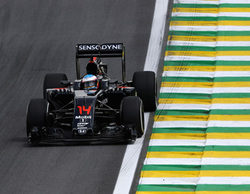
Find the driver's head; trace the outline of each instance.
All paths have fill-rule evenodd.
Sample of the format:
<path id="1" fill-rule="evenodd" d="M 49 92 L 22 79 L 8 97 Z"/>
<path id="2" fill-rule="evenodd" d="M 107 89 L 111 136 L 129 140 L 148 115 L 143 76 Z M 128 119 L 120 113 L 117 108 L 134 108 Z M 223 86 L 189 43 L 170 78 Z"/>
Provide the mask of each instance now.
<path id="1" fill-rule="evenodd" d="M 96 76 L 92 74 L 88 74 L 83 77 L 81 83 L 82 81 L 82 89 L 87 90 L 97 90 L 99 86 L 99 84 L 98 80 Z"/>

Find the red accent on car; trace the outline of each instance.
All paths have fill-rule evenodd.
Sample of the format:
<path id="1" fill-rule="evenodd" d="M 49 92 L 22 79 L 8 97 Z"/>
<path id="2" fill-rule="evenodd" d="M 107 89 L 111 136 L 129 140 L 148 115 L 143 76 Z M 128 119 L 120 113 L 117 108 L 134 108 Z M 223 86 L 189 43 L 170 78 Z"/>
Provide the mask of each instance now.
<path id="1" fill-rule="evenodd" d="M 82 115 L 83 111 L 87 112 L 87 115 L 89 115 L 91 110 L 91 106 L 89 106 L 86 110 L 86 107 L 84 106 L 80 107 L 82 106 L 77 106 L 77 107 L 79 110 L 79 114 Z"/>

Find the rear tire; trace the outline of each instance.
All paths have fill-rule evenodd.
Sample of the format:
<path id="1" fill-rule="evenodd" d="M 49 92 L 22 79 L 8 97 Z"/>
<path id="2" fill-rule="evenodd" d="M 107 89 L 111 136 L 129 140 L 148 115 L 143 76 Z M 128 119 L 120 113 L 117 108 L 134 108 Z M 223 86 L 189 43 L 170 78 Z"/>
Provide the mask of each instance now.
<path id="1" fill-rule="evenodd" d="M 157 102 L 157 98 L 156 94 L 157 94 L 156 90 L 157 90 L 156 84 L 155 73 L 151 71 L 143 71 L 139 72 L 135 72 L 133 76 L 133 85 L 135 88 L 137 92 L 137 95 L 142 99 L 144 106 L 144 110 L 148 112 L 151 112 L 156 110 Z"/>
<path id="2" fill-rule="evenodd" d="M 46 74 L 45 79 L 44 77 L 43 90 L 43 96 L 45 100 L 46 98 L 46 89 L 55 88 L 61 88 L 65 86 L 62 84 L 61 83 L 62 80 L 66 80 L 67 81 L 68 79 L 66 75 L 67 74 L 59 73 L 53 73 L 49 74 Z"/>
<path id="3" fill-rule="evenodd" d="M 143 104 L 140 98 L 136 96 L 130 96 L 123 98 L 123 99 L 121 103 L 121 108 L 120 112 L 121 116 L 121 121 L 123 125 L 133 125 L 135 128 L 137 133 L 137 137 L 141 137 L 144 133 L 144 115 Z"/>
<path id="4" fill-rule="evenodd" d="M 39 132 L 39 129 L 40 131 L 42 127 L 46 127 L 47 125 L 47 116 L 48 104 L 46 100 L 44 99 L 32 99 L 29 104 L 27 109 L 26 128 L 27 136 L 32 144 L 35 145 L 39 143 L 41 139 Z"/>

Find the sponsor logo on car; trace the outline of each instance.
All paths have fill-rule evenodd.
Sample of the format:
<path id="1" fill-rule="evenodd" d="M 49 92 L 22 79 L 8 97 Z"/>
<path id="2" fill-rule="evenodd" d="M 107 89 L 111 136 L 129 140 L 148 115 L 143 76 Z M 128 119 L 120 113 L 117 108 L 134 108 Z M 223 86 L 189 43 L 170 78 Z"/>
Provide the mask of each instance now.
<path id="1" fill-rule="evenodd" d="M 122 50 L 123 48 L 122 49 L 122 44 L 105 44 L 101 45 L 93 44 L 81 44 L 79 45 L 78 46 L 78 50 L 81 51 L 91 51 L 106 50 Z"/>

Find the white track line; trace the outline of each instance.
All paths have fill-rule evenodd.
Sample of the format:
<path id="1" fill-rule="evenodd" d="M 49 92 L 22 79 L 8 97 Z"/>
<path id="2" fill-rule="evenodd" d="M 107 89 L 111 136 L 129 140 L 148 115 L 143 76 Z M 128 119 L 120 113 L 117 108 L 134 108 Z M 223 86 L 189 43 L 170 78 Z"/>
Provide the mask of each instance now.
<path id="1" fill-rule="evenodd" d="M 247 46 L 247 47 L 250 46 L 250 41 L 205 41 L 188 41 L 190 40 L 182 41 L 174 41 L 170 40 L 172 41 L 168 41 L 168 46 L 202 46 L 215 48 L 221 46 L 225 47 L 240 46 L 240 47 Z"/>
<path id="2" fill-rule="evenodd" d="M 250 140 L 248 139 L 211 139 L 201 140 L 183 139 L 151 139 L 149 143 L 149 146 L 203 146 L 203 148 L 206 142 L 206 146 L 210 145 L 223 146 L 229 146 L 227 145 L 236 146 L 250 146 Z M 237 136 L 237 133 L 236 134 Z"/>
<path id="3" fill-rule="evenodd" d="M 159 104 L 157 108 L 159 110 L 205 110 L 222 109 L 222 110 L 229 109 L 239 109 L 241 110 L 250 109 L 250 103 L 248 104 L 244 103 L 240 104 L 235 104 L 237 103 L 231 104 L 216 103 L 208 104 L 178 104 L 172 103 L 170 104 Z"/>
<path id="4" fill-rule="evenodd" d="M 197 1 L 191 0 L 175 0 L 174 3 L 177 4 L 177 3 L 180 4 L 215 4 L 215 5 L 228 3 L 231 4 L 235 3 L 240 4 L 249 4 L 250 2 L 250 0 L 236 0 L 238 1 L 232 0 L 225 0 L 215 1 L 211 0 L 213 1 L 196 0 Z"/>
<path id="5" fill-rule="evenodd" d="M 222 177 L 224 176 L 218 177 L 203 177 L 200 175 L 201 177 L 182 177 L 178 178 L 166 177 L 157 177 L 151 178 L 147 177 L 145 178 L 141 178 L 141 184 L 147 184 L 162 185 L 166 184 L 167 185 L 197 185 L 197 182 L 199 182 L 199 184 L 214 184 L 219 185 L 223 184 L 238 185 L 249 185 L 249 176 L 243 177 Z"/>
<path id="6" fill-rule="evenodd" d="M 234 17 L 250 17 L 250 16 L 249 12 L 227 12 L 211 13 L 207 13 L 191 12 L 174 12 L 173 11 L 172 16 L 180 16 L 178 17 L 183 16 L 200 17 L 219 17 L 223 16 Z"/>
<path id="7" fill-rule="evenodd" d="M 214 72 L 210 71 L 211 72 L 207 71 L 164 71 L 162 76 L 175 77 L 212 77 L 210 78 L 219 77 L 250 77 L 250 71 L 218 71 Z M 235 64 L 237 67 L 237 62 Z M 180 64 L 181 66 L 181 63 Z"/>
<path id="8" fill-rule="evenodd" d="M 178 55 L 179 56 L 171 55 L 167 55 L 169 56 L 165 56 L 165 61 L 250 61 L 250 57 L 249 55 L 239 56 L 216 56 L 212 57 L 200 56 L 194 56 L 182 55 L 184 56 Z"/>
<path id="9" fill-rule="evenodd" d="M 168 30 L 173 31 L 250 31 L 250 26 L 172 26 L 168 27 L 171 28 Z"/>
<path id="10" fill-rule="evenodd" d="M 147 54 L 144 67 L 144 71 L 148 71 L 148 70 L 152 71 L 157 72 L 160 58 L 161 54 L 162 45 L 164 38 L 165 26 L 167 14 L 168 6 L 168 0 L 156 0 L 154 13 L 152 25 L 151 32 Z M 126 150 L 120 170 L 116 184 L 114 189 L 113 194 L 128 194 L 130 190 L 135 173 L 137 165 L 143 144 L 144 136 L 139 139 L 132 145 L 127 146 Z M 146 124 L 145 129 L 147 129 L 147 124 L 149 120 L 149 113 L 145 113 L 145 122 Z"/>
<path id="11" fill-rule="evenodd" d="M 146 165 L 250 165 L 250 158 L 204 158 L 203 157 L 202 162 L 200 158 L 147 158 L 144 163 Z"/>
<path id="12" fill-rule="evenodd" d="M 198 88 L 190 87 L 161 87 L 160 92 L 161 93 L 201 93 L 205 94 L 220 93 L 249 93 L 250 91 L 250 87 L 224 87 L 204 88 L 196 87 Z"/>

